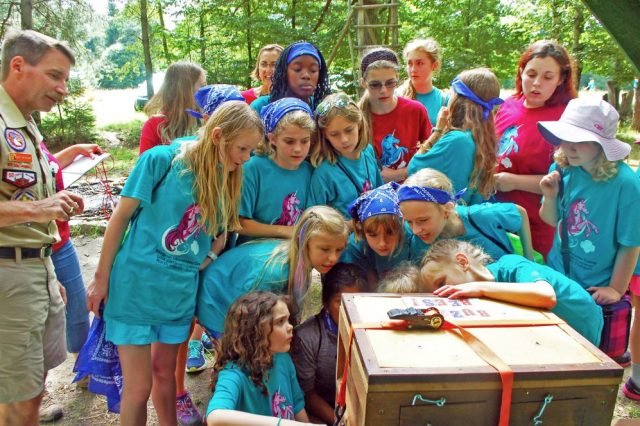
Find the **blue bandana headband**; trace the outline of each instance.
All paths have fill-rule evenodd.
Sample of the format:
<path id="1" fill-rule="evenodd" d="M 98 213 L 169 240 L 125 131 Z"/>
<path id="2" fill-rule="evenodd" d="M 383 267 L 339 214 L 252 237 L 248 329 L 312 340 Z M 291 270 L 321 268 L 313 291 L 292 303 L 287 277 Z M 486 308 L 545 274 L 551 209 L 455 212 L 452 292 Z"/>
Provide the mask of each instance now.
<path id="1" fill-rule="evenodd" d="M 356 199 L 349 207 L 349 212 L 354 220 L 362 222 L 371 217 L 379 215 L 386 214 L 402 217 L 398 203 L 398 197 L 396 192 L 389 183 L 379 187 L 365 193 Z"/>
<path id="2" fill-rule="evenodd" d="M 313 113 L 308 104 L 297 98 L 286 97 L 288 98 L 282 98 L 263 107 L 261 111 L 261 116 L 265 129 L 266 133 L 272 133 L 276 128 L 279 122 L 284 116 L 290 112 L 298 110 L 305 112 L 313 119 Z"/>
<path id="3" fill-rule="evenodd" d="M 453 195 L 447 191 L 435 188 L 413 185 L 400 185 L 396 183 L 392 186 L 396 189 L 399 203 L 406 201 L 420 201 L 431 202 L 443 205 L 449 202 L 456 203 L 462 196 L 466 192 L 466 188 Z"/>
<path id="4" fill-rule="evenodd" d="M 241 94 L 235 86 L 224 84 L 217 84 L 213 85 L 208 85 L 201 88 L 194 95 L 197 104 L 202 109 L 203 113 L 191 109 L 186 109 L 187 112 L 194 117 L 200 119 L 204 118 L 203 114 L 212 115 L 217 108 L 225 102 L 230 101 L 245 101 Z"/>
<path id="5" fill-rule="evenodd" d="M 321 63 L 320 55 L 317 48 L 313 44 L 306 42 L 299 42 L 292 44 L 287 57 L 287 65 L 291 63 L 295 59 L 300 56 L 307 55 L 311 56 L 316 59 L 319 66 Z"/>
<path id="6" fill-rule="evenodd" d="M 505 101 L 498 97 L 488 100 L 490 101 L 485 101 L 479 98 L 465 83 L 461 81 L 459 77 L 456 77 L 451 83 L 451 87 L 455 93 L 456 93 L 467 98 L 473 102 L 479 105 L 483 108 L 483 120 L 487 120 L 491 111 L 496 106 L 500 105 Z"/>

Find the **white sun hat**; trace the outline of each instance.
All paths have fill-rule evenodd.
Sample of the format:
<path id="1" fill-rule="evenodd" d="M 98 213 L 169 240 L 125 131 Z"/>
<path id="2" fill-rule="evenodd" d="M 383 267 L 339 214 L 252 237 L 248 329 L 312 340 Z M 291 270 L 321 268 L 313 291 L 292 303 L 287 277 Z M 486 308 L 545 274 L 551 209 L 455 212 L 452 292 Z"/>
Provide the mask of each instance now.
<path id="1" fill-rule="evenodd" d="M 558 121 L 544 121 L 538 122 L 538 128 L 544 138 L 553 145 L 557 146 L 564 142 L 595 142 L 601 145 L 607 160 L 612 161 L 622 160 L 629 155 L 632 146 L 615 138 L 619 116 L 618 112 L 609 103 L 596 98 L 586 97 L 573 99 L 569 102 L 564 112 Z"/>

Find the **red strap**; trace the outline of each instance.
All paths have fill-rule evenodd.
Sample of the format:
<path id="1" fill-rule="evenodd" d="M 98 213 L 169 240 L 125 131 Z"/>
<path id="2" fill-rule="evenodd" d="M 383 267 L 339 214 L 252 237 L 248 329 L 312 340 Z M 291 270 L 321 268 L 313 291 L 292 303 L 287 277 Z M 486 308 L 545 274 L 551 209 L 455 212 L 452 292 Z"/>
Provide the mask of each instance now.
<path id="1" fill-rule="evenodd" d="M 510 410 L 514 377 L 512 368 L 502 360 L 487 346 L 479 339 L 464 328 L 446 320 L 441 328 L 448 331 L 453 332 L 464 340 L 474 351 L 479 356 L 486 362 L 499 372 L 502 385 L 502 392 L 499 422 L 499 426 L 509 426 Z M 374 323 L 365 324 L 367 323 L 353 324 L 350 328 L 345 363 L 338 393 L 336 399 L 336 404 L 338 408 L 344 408 L 346 405 L 346 387 L 355 329 L 380 330 L 405 330 L 407 327 L 407 322 L 403 320 L 393 320 L 388 322 Z"/>

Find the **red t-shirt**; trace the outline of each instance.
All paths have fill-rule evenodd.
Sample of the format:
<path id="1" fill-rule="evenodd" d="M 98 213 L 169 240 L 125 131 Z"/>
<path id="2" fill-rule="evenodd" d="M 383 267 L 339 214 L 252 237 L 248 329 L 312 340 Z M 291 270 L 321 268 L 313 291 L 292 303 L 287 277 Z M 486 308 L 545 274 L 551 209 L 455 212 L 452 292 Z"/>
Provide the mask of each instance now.
<path id="1" fill-rule="evenodd" d="M 371 117 L 373 133 L 373 144 L 376 155 L 383 166 L 395 169 L 406 167 L 417 150 L 418 143 L 426 140 L 430 135 L 432 126 L 428 118 L 425 107 L 419 102 L 398 96 L 398 101 L 394 110 L 386 114 L 377 114 L 371 113 Z"/>
<path id="2" fill-rule="evenodd" d="M 254 89 L 252 88 L 251 88 L 247 90 L 242 92 L 241 93 L 241 94 L 249 105 L 255 100 L 256 100 L 258 96 L 256 94 Z"/>
<path id="3" fill-rule="evenodd" d="M 58 161 L 48 150 L 43 141 L 40 144 L 41 151 L 46 155 L 51 170 L 55 173 L 56 191 L 60 191 L 64 189 L 62 170 Z M 58 250 L 69 240 L 70 236 L 69 224 L 68 221 L 62 221 L 56 220 L 56 224 L 61 238 L 60 242 L 54 244 L 53 248 L 54 252 Z"/>
<path id="4" fill-rule="evenodd" d="M 166 119 L 164 115 L 154 115 L 146 121 L 141 130 L 139 150 L 139 154 L 141 154 L 145 151 L 158 145 L 168 144 L 172 141 L 164 141 L 160 133 L 162 125 L 164 125 Z"/>
<path id="5" fill-rule="evenodd" d="M 543 138 L 537 127 L 538 121 L 555 121 L 559 119 L 565 109 L 566 105 L 546 106 L 535 108 L 525 108 L 524 103 L 524 96 L 508 98 L 500 107 L 495 117 L 496 131 L 500 139 L 497 158 L 497 172 L 506 172 L 521 175 L 543 175 L 548 173 L 549 168 L 553 161 L 554 147 Z M 516 190 L 504 193 L 497 193 L 496 197 L 499 201 L 516 203 L 524 208 L 528 214 L 531 227 L 533 247 L 546 257 L 552 245 L 555 228 L 548 225 L 540 219 L 539 212 L 542 195 Z"/>

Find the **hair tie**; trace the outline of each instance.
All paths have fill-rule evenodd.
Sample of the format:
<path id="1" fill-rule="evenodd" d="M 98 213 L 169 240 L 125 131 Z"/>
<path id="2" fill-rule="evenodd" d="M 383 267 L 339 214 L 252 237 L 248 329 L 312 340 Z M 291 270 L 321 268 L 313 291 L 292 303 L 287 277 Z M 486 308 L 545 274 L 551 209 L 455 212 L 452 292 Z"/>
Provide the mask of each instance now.
<path id="1" fill-rule="evenodd" d="M 398 59 L 395 53 L 388 49 L 377 49 L 379 50 L 374 50 L 368 53 L 362 58 L 361 63 L 361 74 L 363 77 L 367 69 L 372 63 L 377 61 L 384 60 L 394 63 L 396 65 L 398 65 Z"/>
<path id="2" fill-rule="evenodd" d="M 483 110 L 483 120 L 486 121 L 494 107 L 501 104 L 505 101 L 498 97 L 485 101 L 481 99 L 457 76 L 451 83 L 451 87 L 455 93 L 462 96 L 467 98 L 473 102 L 481 106 Z"/>

